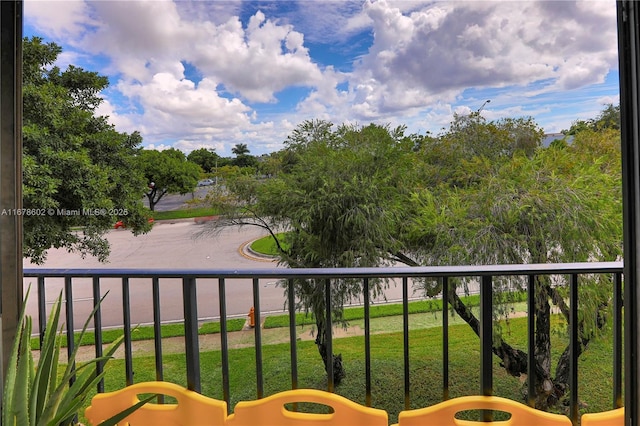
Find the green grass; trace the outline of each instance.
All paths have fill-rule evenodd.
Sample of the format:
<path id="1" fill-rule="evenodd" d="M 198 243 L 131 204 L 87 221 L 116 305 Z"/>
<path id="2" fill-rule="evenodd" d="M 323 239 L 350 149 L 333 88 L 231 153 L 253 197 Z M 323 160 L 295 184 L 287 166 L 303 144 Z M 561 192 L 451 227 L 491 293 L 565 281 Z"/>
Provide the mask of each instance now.
<path id="1" fill-rule="evenodd" d="M 397 414 L 404 409 L 403 342 L 402 331 L 371 335 L 372 377 L 372 406 L 388 411 L 391 423 L 397 422 Z M 409 331 L 411 409 L 432 405 L 442 400 L 442 330 L 438 327 Z M 579 400 L 585 404 L 584 412 L 604 411 L 611 408 L 612 368 L 611 357 L 612 339 L 608 335 L 593 341 L 580 360 L 579 369 L 580 377 Z M 450 397 L 478 394 L 480 356 L 478 339 L 467 324 L 449 326 L 449 358 Z M 365 404 L 365 380 L 364 337 L 334 339 L 334 352 L 342 354 L 347 376 L 335 392 L 358 403 Z M 229 350 L 231 409 L 239 400 L 256 400 L 255 350 L 251 348 Z M 268 395 L 291 388 L 290 353 L 288 344 L 263 345 L 264 391 Z M 313 341 L 299 341 L 297 345 L 298 361 L 298 388 L 326 389 L 326 378 L 320 357 Z M 221 351 L 209 351 L 200 353 L 202 394 L 222 400 Z M 498 359 L 494 357 L 494 390 L 496 395 L 523 401 L 521 379 L 509 376 L 499 365 Z M 163 356 L 164 380 L 186 386 L 186 361 L 183 354 Z M 124 360 L 113 360 L 107 368 L 106 391 L 121 389 L 125 385 Z M 508 341 L 515 347 L 526 350 L 526 318 L 510 319 L 508 327 Z M 134 358 L 135 382 L 155 380 L 155 361 L 153 357 Z M 555 362 L 567 343 L 564 336 L 555 333 L 552 339 Z M 560 318 L 554 317 L 558 327 Z"/>
<path id="2" fill-rule="evenodd" d="M 403 304 L 379 304 L 370 306 L 370 318 L 399 317 L 403 314 Z M 437 312 L 442 312 L 442 300 L 430 300 L 413 301 L 408 303 L 408 314 L 413 314 Z M 289 314 L 269 316 L 265 319 L 263 327 L 267 329 L 289 327 Z M 154 330 L 152 326 L 138 326 L 132 332 L 132 341 L 154 340 Z M 163 338 L 184 336 L 184 325 L 180 323 L 174 324 L 165 324 L 161 326 L 161 333 Z M 344 308 L 343 319 L 348 322 L 364 320 L 364 306 Z M 206 322 L 199 327 L 199 335 L 220 333 L 220 322 Z M 109 329 L 102 332 L 103 343 L 107 344 L 112 342 L 123 334 L 122 329 Z M 314 325 L 315 321 L 310 314 L 296 313 L 296 326 Z M 240 318 L 227 320 L 227 331 L 241 331 L 245 323 L 245 319 Z M 75 345 L 95 345 L 95 333 L 89 332 L 84 337 L 79 343 L 79 334 L 75 335 Z M 479 295 L 461 297 L 466 305 L 472 308 L 479 306 Z M 33 349 L 39 349 L 39 338 L 34 337 L 31 342 Z M 63 339 L 62 345 L 66 347 L 66 339 Z M 526 310 L 523 306 L 515 310 Z"/>
<path id="3" fill-rule="evenodd" d="M 396 316 L 401 316 L 403 313 L 403 305 L 398 303 L 392 304 L 372 304 L 370 307 L 370 318 L 378 318 Z M 442 302 L 439 298 L 432 300 L 427 300 L 413 301 L 408 303 L 408 313 L 412 314 L 436 312 L 442 311 Z M 289 315 L 277 315 L 267 317 L 264 324 L 264 328 L 268 328 L 289 327 Z M 359 306 L 344 309 L 343 319 L 348 322 L 364 319 L 364 306 Z M 300 313 L 296 313 L 296 325 L 314 325 L 315 321 L 310 314 Z M 479 295 L 473 295 L 460 298 L 471 308 L 479 306 Z"/>
<path id="4" fill-rule="evenodd" d="M 132 330 L 131 337 L 132 341 L 154 340 L 154 330 L 152 326 L 138 326 Z M 161 326 L 161 334 L 163 338 L 184 336 L 184 324 L 180 323 L 174 324 L 165 324 Z M 123 335 L 123 329 L 109 329 L 102 332 L 103 343 L 108 344 L 113 342 L 119 337 Z M 220 332 L 220 322 L 203 323 L 199 328 L 198 333 L 200 335 L 218 333 Z M 95 345 L 95 336 L 93 332 L 87 332 L 80 343 L 79 338 L 79 332 L 75 336 L 75 345 Z M 227 331 L 238 331 L 242 330 L 245 323 L 245 319 L 231 319 L 227 320 Z M 36 337 L 31 339 L 31 344 L 33 349 L 39 349 L 39 338 Z M 66 338 L 62 337 L 62 346 L 66 348 Z"/>
<path id="5" fill-rule="evenodd" d="M 277 256 L 279 253 L 276 243 L 271 235 L 258 239 L 251 244 L 251 249 L 257 253 L 270 256 Z M 288 250 L 288 245 L 282 241 L 282 237 L 285 233 L 277 233 L 276 236 L 280 242 L 284 250 Z"/>
<path id="6" fill-rule="evenodd" d="M 167 220 L 189 218 L 201 217 L 206 216 L 214 216 L 220 213 L 218 209 L 210 207 L 200 207 L 191 209 L 168 211 L 155 211 L 151 212 L 152 216 L 155 220 Z"/>

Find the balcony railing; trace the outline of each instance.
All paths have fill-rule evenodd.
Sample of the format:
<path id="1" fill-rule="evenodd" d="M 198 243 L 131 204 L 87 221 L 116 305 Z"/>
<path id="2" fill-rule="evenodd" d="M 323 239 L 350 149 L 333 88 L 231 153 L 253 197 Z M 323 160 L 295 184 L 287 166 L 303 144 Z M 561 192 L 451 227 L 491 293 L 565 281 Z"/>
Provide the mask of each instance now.
<path id="1" fill-rule="evenodd" d="M 623 266 L 621 262 L 604 263 L 547 264 L 443 267 L 383 268 L 224 270 L 102 269 L 28 269 L 24 271 L 25 283 L 37 280 L 37 323 L 42 331 L 46 323 L 46 292 L 48 288 L 62 285 L 65 300 L 74 302 L 66 304 L 67 352 L 71 353 L 74 343 L 72 330 L 76 324 L 74 294 L 80 286 L 91 286 L 91 309 L 104 294 L 104 283 L 108 281 L 112 290 L 114 279 L 122 302 L 122 327 L 124 334 L 125 372 L 127 385 L 134 384 L 131 330 L 132 326 L 132 293 L 136 299 L 151 299 L 155 344 L 156 379 L 163 380 L 163 365 L 160 295 L 166 282 L 178 282 L 182 291 L 182 308 L 185 331 L 186 382 L 189 389 L 201 392 L 200 352 L 198 326 L 201 319 L 198 314 L 198 296 L 206 287 L 217 286 L 217 300 L 207 300 L 206 303 L 217 304 L 221 331 L 219 335 L 222 360 L 221 388 L 224 399 L 230 407 L 229 348 L 227 337 L 227 290 L 239 281 L 250 282 L 255 318 L 261 318 L 261 285 L 264 281 L 304 279 L 324 280 L 327 301 L 331 298 L 332 282 L 345 278 L 361 280 L 363 296 L 370 293 L 370 280 L 379 278 L 392 279 L 402 287 L 403 329 L 404 400 L 405 409 L 411 408 L 409 338 L 409 293 L 412 279 L 440 279 L 443 286 L 441 294 L 443 310 L 442 396 L 447 400 L 449 393 L 449 344 L 448 323 L 449 313 L 448 288 L 451 278 L 472 278 L 477 282 L 480 294 L 480 363 L 478 367 L 480 378 L 479 394 L 493 394 L 493 371 L 492 362 L 494 283 L 498 277 L 519 277 L 526 282 L 527 312 L 534 312 L 535 277 L 544 276 L 565 276 L 569 289 L 568 303 L 570 310 L 569 331 L 570 357 L 570 418 L 577 425 L 578 413 L 578 358 L 579 332 L 576 319 L 580 308 L 578 293 L 582 278 L 602 274 L 613 278 L 613 350 L 612 357 L 613 373 L 612 408 L 622 406 L 622 325 L 622 280 Z M 283 292 L 283 304 L 289 315 L 289 342 L 291 378 L 291 389 L 298 389 L 298 367 L 296 319 L 296 296 L 292 291 Z M 370 297 L 364 296 L 364 328 L 366 405 L 371 405 L 372 380 L 371 375 L 371 337 L 369 315 Z M 262 328 L 258 326 L 253 329 L 256 365 L 255 386 L 257 398 L 264 397 Z M 103 315 L 99 309 L 94 318 L 96 357 L 102 356 Z M 528 315 L 528 368 L 534 365 L 535 317 Z M 326 320 L 328 324 L 327 359 L 332 359 L 333 348 L 331 303 L 326 303 Z M 328 362 L 327 389 L 333 391 L 332 363 Z M 528 386 L 529 404 L 533 404 L 535 381 L 529 380 Z M 98 392 L 104 391 L 104 383 L 99 383 Z"/>

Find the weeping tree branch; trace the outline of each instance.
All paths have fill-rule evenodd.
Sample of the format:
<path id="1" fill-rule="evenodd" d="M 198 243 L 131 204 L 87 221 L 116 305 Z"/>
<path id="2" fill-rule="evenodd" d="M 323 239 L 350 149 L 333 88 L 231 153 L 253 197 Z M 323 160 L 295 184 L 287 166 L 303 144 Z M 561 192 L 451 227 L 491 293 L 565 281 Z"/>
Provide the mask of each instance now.
<path id="1" fill-rule="evenodd" d="M 547 293 L 551 295 L 551 299 L 555 306 L 559 308 L 562 314 L 567 322 L 569 321 L 569 311 L 570 313 L 569 307 L 562 296 L 556 288 L 552 288 L 548 283 L 545 286 Z"/>

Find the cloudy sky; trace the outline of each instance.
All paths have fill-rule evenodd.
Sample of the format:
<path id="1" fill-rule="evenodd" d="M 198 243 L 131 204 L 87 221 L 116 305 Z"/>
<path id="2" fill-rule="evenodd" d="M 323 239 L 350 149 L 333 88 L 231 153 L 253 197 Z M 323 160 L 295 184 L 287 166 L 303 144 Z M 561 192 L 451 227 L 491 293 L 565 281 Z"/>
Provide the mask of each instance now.
<path id="1" fill-rule="evenodd" d="M 159 149 L 172 146 L 187 152 L 201 147 L 214 148 L 221 156 L 230 156 L 233 145 L 245 142 L 253 155 L 276 151 L 293 128 L 305 119 L 320 118 L 340 123 L 407 125 L 410 132 L 437 134 L 450 123 L 453 113 L 467 114 L 482 107 L 482 115 L 489 120 L 510 117 L 532 116 L 549 134 L 568 128 L 575 119 L 595 117 L 605 104 L 619 102 L 616 13 L 614 0 L 548 1 L 466 1 L 320 0 L 278 1 L 166 0 L 134 1 L 25 0 L 25 36 L 37 35 L 64 48 L 58 66 L 73 64 L 109 76 L 110 86 L 103 94 L 105 101 L 99 112 L 108 115 L 119 131 L 141 131 L 145 147 Z"/>

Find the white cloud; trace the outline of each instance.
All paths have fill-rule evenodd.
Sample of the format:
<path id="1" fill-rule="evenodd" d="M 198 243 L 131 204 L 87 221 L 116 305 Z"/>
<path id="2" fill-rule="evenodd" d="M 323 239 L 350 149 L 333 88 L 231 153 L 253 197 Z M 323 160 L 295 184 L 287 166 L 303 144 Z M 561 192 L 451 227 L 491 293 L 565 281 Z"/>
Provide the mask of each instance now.
<path id="1" fill-rule="evenodd" d="M 117 89 L 126 96 L 137 101 L 142 107 L 144 111 L 144 121 L 150 136 L 163 135 L 172 135 L 176 136 L 186 133 L 198 134 L 222 132 L 240 126 L 245 126 L 249 124 L 250 120 L 247 113 L 251 110 L 237 98 L 229 99 L 220 97 L 216 89 L 217 83 L 207 78 L 201 80 L 197 86 L 190 80 L 177 78 L 175 74 L 168 72 L 155 74 L 148 83 L 144 84 L 133 81 L 122 81 L 117 85 Z"/>
<path id="2" fill-rule="evenodd" d="M 123 132 L 132 133 L 140 128 L 136 128 L 136 123 L 131 118 L 131 117 L 125 114 L 119 114 L 117 111 L 117 107 L 110 102 L 109 100 L 105 99 L 98 107 L 96 110 L 96 114 L 99 116 L 107 116 L 110 123 L 114 125 L 118 130 Z"/>
<path id="3" fill-rule="evenodd" d="M 31 26 L 66 49 L 57 64 L 89 63 L 89 69 L 110 74 L 112 85 L 100 110 L 122 131 L 140 130 L 146 143 L 161 148 L 172 144 L 187 151 L 204 146 L 213 147 L 222 155 L 230 155 L 230 146 L 246 142 L 255 154 L 278 147 L 295 125 L 308 118 L 324 118 L 336 123 L 355 122 L 411 123 L 411 130 L 446 127 L 456 106 L 466 101 L 469 111 L 480 106 L 485 98 L 477 93 L 492 89 L 492 104 L 483 113 L 488 119 L 513 114 L 552 114 L 555 107 L 540 107 L 542 99 L 551 103 L 568 90 L 574 96 L 583 89 L 600 85 L 617 65 L 614 0 L 571 2 L 480 1 L 464 2 L 388 0 L 318 1 L 278 2 L 134 0 L 130 1 L 25 1 L 25 13 Z M 302 86 L 306 95 L 287 110 L 277 105 L 279 93 Z M 599 108 L 599 99 L 618 99 L 608 90 L 574 102 L 587 112 Z M 319 55 L 341 54 L 345 60 L 333 67 Z M 570 113 L 564 110 L 548 122 L 560 125 Z"/>
<path id="4" fill-rule="evenodd" d="M 469 87 L 481 88 L 513 86 L 524 86 L 547 79 L 551 82 L 549 90 L 566 90 L 603 82 L 607 73 L 617 66 L 617 51 L 615 29 L 615 5 L 611 2 L 579 2 L 578 6 L 570 2 L 435 2 L 406 14 L 389 2 L 381 1 L 366 1 L 364 11 L 371 20 L 375 39 L 368 53 L 358 63 L 352 77 L 352 87 L 363 93 L 355 95 L 356 104 L 353 109 L 367 118 L 438 100 L 445 100 Z"/>
<path id="5" fill-rule="evenodd" d="M 35 26 L 40 30 L 42 34 L 55 38 L 63 38 L 67 40 L 72 40 L 82 34 L 87 28 L 97 24 L 97 21 L 92 18 L 88 6 L 82 1 L 63 1 L 41 0 L 26 0 L 24 3 L 24 12 Z"/>
<path id="6" fill-rule="evenodd" d="M 216 75 L 224 84 L 227 89 L 253 102 L 274 102 L 274 94 L 290 86 L 313 86 L 322 81 L 323 76 L 321 70 L 312 61 L 307 50 L 304 46 L 304 36 L 287 25 L 279 25 L 267 18 L 259 11 L 251 19 L 245 31 L 239 20 L 233 19 L 226 24 L 215 28 L 207 34 L 199 34 L 205 38 L 194 53 L 193 63 L 205 73 Z"/>
<path id="7" fill-rule="evenodd" d="M 84 43 L 87 49 L 110 56 L 124 77 L 146 82 L 158 72 L 166 72 L 166 68 L 178 60 L 184 60 L 195 66 L 203 75 L 222 82 L 225 88 L 243 98 L 253 102 L 270 102 L 275 101 L 274 94 L 292 85 L 311 86 L 322 80 L 322 72 L 312 61 L 304 44 L 304 36 L 289 25 L 281 25 L 266 18 L 262 12 L 256 12 L 245 29 L 237 17 L 232 17 L 218 25 L 210 21 L 184 21 L 175 3 L 166 1 L 135 1 L 131 2 L 98 2 L 92 5 L 100 16 L 102 23 L 97 32 L 87 34 Z"/>

